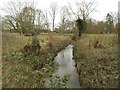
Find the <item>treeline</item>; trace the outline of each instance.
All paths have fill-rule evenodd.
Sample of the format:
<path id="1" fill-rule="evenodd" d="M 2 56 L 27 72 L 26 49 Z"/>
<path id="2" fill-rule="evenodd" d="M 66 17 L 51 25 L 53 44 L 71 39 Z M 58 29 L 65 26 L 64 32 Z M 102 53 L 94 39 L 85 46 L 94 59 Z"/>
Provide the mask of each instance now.
<path id="1" fill-rule="evenodd" d="M 118 24 L 116 24 L 112 23 L 109 27 L 109 24 L 105 21 L 97 21 L 89 19 L 88 21 L 87 19 L 87 26 L 85 27 L 87 27 L 85 32 L 83 33 L 94 34 L 98 34 L 111 33 L 118 33 Z"/>
<path id="2" fill-rule="evenodd" d="M 114 18 L 115 16 L 110 13 L 109 12 L 106 16 L 106 19 L 103 21 L 96 21 L 92 19 L 88 18 L 88 17 L 90 13 L 87 13 L 92 11 L 96 8 L 90 8 L 93 6 L 94 6 L 93 3 L 94 2 L 84 3 L 83 2 L 77 5 L 79 6 L 76 8 L 82 8 L 77 12 L 80 12 L 75 14 L 73 10 L 70 5 L 68 6 L 59 7 L 57 3 L 56 2 L 52 2 L 50 5 L 50 6 L 49 10 L 47 10 L 37 9 L 35 6 L 35 2 L 22 2 L 19 1 L 15 2 L 9 2 L 7 7 L 3 8 L 3 9 L 6 13 L 6 17 L 5 15 L 2 19 L 2 30 L 5 31 L 16 32 L 22 34 L 33 34 L 37 33 L 38 34 L 42 32 L 46 33 L 49 32 L 53 31 L 57 33 L 74 33 L 78 32 L 76 25 L 76 20 L 79 18 L 83 18 L 83 20 L 86 24 L 83 26 L 86 27 L 84 33 L 116 33 L 117 31 L 117 24 L 114 23 Z M 58 12 L 62 12 L 60 14 L 60 20 L 57 25 L 56 23 L 56 17 Z M 85 7 L 82 7 L 82 3 L 83 4 L 89 5 L 92 6 L 88 8 L 83 5 Z M 84 9 L 88 10 L 86 11 L 88 12 L 84 12 Z M 77 18 L 72 18 L 75 16 Z"/>

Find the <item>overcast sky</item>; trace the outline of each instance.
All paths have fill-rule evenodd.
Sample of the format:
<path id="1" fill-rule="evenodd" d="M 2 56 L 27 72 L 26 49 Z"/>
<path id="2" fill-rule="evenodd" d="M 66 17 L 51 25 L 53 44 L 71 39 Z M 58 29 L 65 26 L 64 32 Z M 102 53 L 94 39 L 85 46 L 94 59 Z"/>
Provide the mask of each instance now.
<path id="1" fill-rule="evenodd" d="M 97 9 L 96 7 L 97 12 L 95 12 L 91 15 L 92 17 L 93 18 L 97 20 L 101 20 L 99 21 L 103 20 L 108 12 L 117 12 L 118 10 L 118 4 L 119 0 L 94 0 L 96 1 Z M 72 4 L 76 4 L 74 3 L 78 0 L 36 0 L 37 4 L 37 6 L 35 7 L 42 9 L 49 9 L 49 7 L 50 3 L 54 1 L 55 2 L 57 2 L 60 7 L 66 5 L 68 5 L 68 2 Z M 9 1 L 14 1 L 12 0 L 0 0 L 0 8 L 2 8 L 6 2 L 7 3 Z M 1 10 L 0 14 L 3 16 L 4 14 Z M 21 0 L 19 1 L 23 1 L 25 0 Z"/>

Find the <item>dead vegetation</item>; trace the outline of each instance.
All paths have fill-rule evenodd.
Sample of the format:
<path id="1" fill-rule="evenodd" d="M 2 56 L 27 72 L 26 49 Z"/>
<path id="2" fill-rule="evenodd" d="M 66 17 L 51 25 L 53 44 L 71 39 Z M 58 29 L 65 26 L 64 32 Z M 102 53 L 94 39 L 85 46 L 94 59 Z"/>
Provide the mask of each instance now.
<path id="1" fill-rule="evenodd" d="M 102 48 L 100 49 L 104 48 L 105 50 L 105 46 L 101 43 L 98 41 L 97 40 L 94 44 L 94 48 Z"/>
<path id="2" fill-rule="evenodd" d="M 82 87 L 97 88 L 116 88 L 118 87 L 118 68 L 118 45 L 117 41 L 118 39 L 116 34 L 106 34 L 102 35 L 96 34 L 98 35 L 95 34 L 91 35 L 83 35 L 80 40 L 79 40 L 76 42 L 73 51 L 74 49 L 74 60 L 76 61 L 81 85 Z M 90 41 L 92 42 L 89 42 Z"/>
<path id="3" fill-rule="evenodd" d="M 30 54 L 34 53 L 35 54 L 39 54 L 40 50 L 41 47 L 38 39 L 33 39 L 31 43 L 32 44 L 29 44 L 25 45 L 22 51 L 25 53 Z"/>
<path id="4" fill-rule="evenodd" d="M 55 68 L 54 62 L 54 58 L 59 51 L 68 45 L 71 39 L 71 37 L 69 36 L 59 35 L 53 34 L 49 36 L 48 34 L 39 35 L 37 39 L 29 39 L 32 37 L 19 36 L 21 35 L 15 34 L 9 34 L 5 33 L 7 34 L 3 34 L 3 38 L 4 42 L 3 43 L 3 47 L 4 51 L 2 56 L 3 56 L 2 60 L 3 60 L 3 81 L 3 87 L 12 88 L 16 87 L 19 88 L 41 88 L 45 87 L 44 84 L 44 78 L 47 78 L 51 76 Z M 47 43 L 51 43 L 52 46 L 51 46 Z M 9 44 L 9 42 L 10 42 L 12 43 Z M 8 43 L 9 45 L 8 47 Z M 43 41 L 45 42 L 42 42 Z"/>

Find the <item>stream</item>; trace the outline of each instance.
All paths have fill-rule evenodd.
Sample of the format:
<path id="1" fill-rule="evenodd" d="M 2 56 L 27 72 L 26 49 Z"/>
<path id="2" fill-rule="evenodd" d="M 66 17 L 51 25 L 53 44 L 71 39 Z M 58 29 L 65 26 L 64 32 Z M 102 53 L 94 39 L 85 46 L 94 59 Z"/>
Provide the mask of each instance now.
<path id="1" fill-rule="evenodd" d="M 58 53 L 56 57 L 55 58 L 55 63 L 58 65 L 57 68 L 54 73 L 53 76 L 57 76 L 61 78 L 62 78 L 66 75 L 69 75 L 69 78 L 66 85 L 67 88 L 80 88 L 81 87 L 79 81 L 79 76 L 77 70 L 77 68 L 75 66 L 75 61 L 73 59 L 73 45 L 68 45 L 65 49 Z"/>

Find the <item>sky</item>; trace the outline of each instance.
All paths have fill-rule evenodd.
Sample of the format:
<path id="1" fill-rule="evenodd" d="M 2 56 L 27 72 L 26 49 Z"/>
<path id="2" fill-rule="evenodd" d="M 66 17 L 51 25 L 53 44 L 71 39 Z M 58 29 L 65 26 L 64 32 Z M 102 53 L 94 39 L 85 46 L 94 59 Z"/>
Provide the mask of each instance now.
<path id="1" fill-rule="evenodd" d="M 118 3 L 120 0 L 95 0 L 96 4 L 96 11 L 93 13 L 92 13 L 91 17 L 92 15 L 92 19 L 93 18 L 100 21 L 105 19 L 105 15 L 106 17 L 107 13 L 112 12 L 118 12 Z M 48 9 L 49 7 L 50 1 L 54 1 L 60 4 L 59 5 L 59 6 L 68 5 L 69 2 L 72 4 L 70 5 L 75 4 L 76 1 L 79 1 L 77 0 L 40 0 L 42 1 L 39 0 L 39 1 L 38 5 L 39 3 L 38 7 L 43 8 L 47 7 Z M 87 0 L 90 1 L 92 0 Z M 74 9 L 74 6 L 73 7 Z"/>
<path id="2" fill-rule="evenodd" d="M 92 18 L 100 21 L 105 19 L 106 14 L 110 12 L 117 12 L 118 10 L 118 4 L 119 0 L 95 0 L 96 4 L 96 10 L 98 10 L 91 14 L 91 16 Z M 71 3 L 71 5 L 74 5 L 77 0 L 34 0 L 37 2 L 36 7 L 41 9 L 45 9 L 49 10 L 50 3 L 53 2 L 53 1 L 58 3 L 59 7 L 61 7 L 65 5 L 68 5 L 68 3 Z M 10 1 L 16 1 L 14 0 L 0 0 L 0 15 L 2 15 L 3 17 L 4 13 L 4 12 L 1 11 L 1 9 L 5 4 L 6 3 Z M 23 1 L 25 0 L 21 0 L 19 1 Z M 74 8 L 75 6 L 72 7 Z M 59 18 L 58 16 L 57 18 Z"/>

